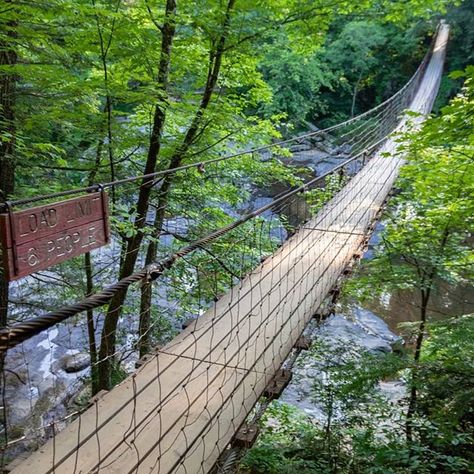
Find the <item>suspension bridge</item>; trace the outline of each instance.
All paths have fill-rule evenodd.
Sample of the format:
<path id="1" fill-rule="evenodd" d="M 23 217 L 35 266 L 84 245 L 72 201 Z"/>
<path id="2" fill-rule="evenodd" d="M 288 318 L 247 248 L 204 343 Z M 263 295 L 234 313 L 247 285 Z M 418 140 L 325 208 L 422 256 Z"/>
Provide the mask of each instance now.
<path id="1" fill-rule="evenodd" d="M 397 152 L 398 143 L 393 134 L 406 128 L 408 120 L 419 122 L 430 112 L 439 87 L 449 30 L 447 25 L 441 24 L 425 59 L 407 85 L 391 98 L 373 110 L 339 126 L 309 134 L 310 139 L 330 136 L 336 144 L 349 146 L 350 154 L 328 172 L 278 196 L 269 203 L 241 217 L 231 224 L 191 243 L 155 265 L 133 274 L 78 303 L 25 322 L 15 323 L 0 333 L 0 348 L 8 355 L 34 336 L 83 311 L 103 306 L 116 291 L 144 280 L 162 278 L 176 261 L 198 251 L 258 217 L 268 216 L 251 230 L 260 234 L 264 225 L 273 233 L 276 229 L 270 222 L 293 206 L 302 206 L 294 232 L 278 249 L 234 285 L 175 338 L 145 357 L 135 373 L 108 392 L 99 394 L 88 409 L 77 414 L 74 421 L 57 433 L 53 426 L 51 439 L 10 471 L 16 474 L 111 472 L 207 473 L 215 469 L 216 463 L 245 437 L 253 438 L 249 420 L 259 400 L 276 398 L 290 378 L 285 362 L 294 349 L 302 346 L 301 337 L 305 329 L 354 257 L 364 247 L 404 160 Z M 319 187 L 327 176 L 339 176 L 346 185 L 313 216 L 310 208 L 301 196 Z M 290 147 L 301 142 L 301 136 L 277 145 Z M 420 115 L 414 118 L 402 115 L 406 107 Z"/>

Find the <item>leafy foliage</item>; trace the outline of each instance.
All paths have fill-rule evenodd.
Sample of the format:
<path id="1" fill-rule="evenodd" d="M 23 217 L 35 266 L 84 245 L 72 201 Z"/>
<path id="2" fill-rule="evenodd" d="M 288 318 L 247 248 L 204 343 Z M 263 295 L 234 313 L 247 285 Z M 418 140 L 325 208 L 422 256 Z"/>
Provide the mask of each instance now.
<path id="1" fill-rule="evenodd" d="M 322 373 L 314 378 L 314 401 L 323 409 L 324 419 L 315 421 L 295 408 L 281 403 L 273 403 L 262 421 L 263 432 L 256 444 L 242 460 L 241 471 L 262 474 L 268 474 L 299 471 L 305 473 L 383 473 L 406 474 L 414 472 L 427 473 L 467 473 L 474 466 L 472 456 L 472 359 L 474 352 L 469 338 L 462 337 L 472 332 L 474 325 L 472 315 L 430 326 L 430 338 L 426 345 L 420 373 L 421 410 L 416 421 L 417 436 L 411 446 L 404 442 L 403 404 L 392 403 L 377 391 L 377 382 L 394 375 L 410 366 L 410 359 L 403 355 L 388 354 L 375 356 L 366 353 L 360 348 L 349 348 L 341 344 L 318 344 L 312 348 L 309 358 Z"/>
<path id="2" fill-rule="evenodd" d="M 420 322 L 416 324 L 413 358 L 410 349 L 404 353 L 376 357 L 366 354 L 359 348 L 336 343 L 329 345 L 317 341 L 307 358 L 316 371 L 313 386 L 314 401 L 321 407 L 323 415 L 318 422 L 306 420 L 300 415 L 288 416 L 289 408 L 275 406 L 272 415 L 278 420 L 265 419 L 263 437 L 242 461 L 243 472 L 270 473 L 299 471 L 317 473 L 469 473 L 474 469 L 473 447 L 474 441 L 473 333 L 474 319 L 471 314 L 436 323 L 430 321 L 428 303 L 441 282 L 465 282 L 472 278 L 474 252 L 470 240 L 473 231 L 474 159 L 474 98 L 473 67 L 468 67 L 465 72 L 456 75 L 466 79 L 463 91 L 443 109 L 441 115 L 427 120 L 420 130 L 412 129 L 399 139 L 407 162 L 397 183 L 399 190 L 389 210 L 381 244 L 374 255 L 346 285 L 345 292 L 362 301 L 399 288 L 414 288 L 419 292 Z M 387 377 L 400 377 L 405 380 L 407 391 L 399 404 L 391 404 L 376 391 L 377 383 Z M 292 423 L 302 426 L 295 430 Z"/>
<path id="3" fill-rule="evenodd" d="M 360 297 L 365 290 L 381 292 L 391 289 L 413 287 L 425 290 L 443 280 L 450 282 L 469 280 L 472 274 L 473 251 L 467 240 L 474 227 L 474 211 L 472 197 L 474 190 L 474 150 L 473 143 L 474 110 L 472 68 L 468 68 L 466 73 L 468 78 L 463 92 L 444 108 L 441 116 L 432 118 L 426 121 L 421 132 L 413 131 L 404 136 L 404 150 L 407 154 L 408 163 L 402 170 L 398 185 L 402 190 L 392 201 L 383 237 L 383 243 L 379 248 L 377 257 L 368 263 L 366 275 L 349 283 Z"/>
<path id="4" fill-rule="evenodd" d="M 286 40 L 281 34 L 266 47 L 262 63 L 262 74 L 272 89 L 273 101 L 263 106 L 264 115 L 284 113 L 289 123 L 297 127 L 305 128 L 307 121 L 325 125 L 330 125 L 346 119 L 352 114 L 363 112 L 374 104 L 387 98 L 398 90 L 415 70 L 419 63 L 426 48 L 423 41 L 429 28 L 427 23 L 417 24 L 407 29 L 399 24 L 369 17 L 365 20 L 341 20 L 332 25 L 323 45 L 309 56 L 305 56 L 291 49 Z"/>
<path id="5" fill-rule="evenodd" d="M 392 93 L 412 71 L 418 59 L 426 29 L 416 30 L 413 25 L 444 9 L 449 0 L 371 1 L 276 0 L 202 1 L 179 0 L 176 8 L 167 8 L 175 2 L 156 0 L 133 2 L 118 0 L 52 0 L 33 2 L 0 1 L 0 188 L 8 198 L 27 197 L 166 169 L 245 150 L 280 138 L 283 125 L 300 127 L 308 120 L 326 124 L 366 109 Z M 57 306 L 132 273 L 137 262 L 160 259 L 210 231 L 229 223 L 241 212 L 256 189 L 276 184 L 292 186 L 302 181 L 273 156 L 267 160 L 244 152 L 240 157 L 155 182 L 148 196 L 148 188 L 135 183 L 111 188 L 112 255 L 93 254 L 88 276 L 83 274 L 87 263 L 78 257 L 57 267 L 47 278 L 59 280 L 50 301 L 41 301 L 38 311 L 57 301 Z M 169 296 L 181 302 L 180 310 L 153 311 L 155 342 L 176 329 L 160 320 L 165 311 L 176 319 L 198 313 L 280 243 L 269 228 L 265 239 L 256 238 L 265 221 L 257 219 L 204 250 L 196 252 L 167 273 L 163 286 L 170 285 Z M 104 323 L 98 361 L 104 389 L 124 375 L 115 363 L 115 340 L 120 311 L 129 316 L 137 313 L 136 302 L 119 295 L 115 309 L 112 303 Z M 344 183 L 328 180 L 326 188 L 307 197 L 314 208 L 321 206 Z M 1 280 L 2 322 L 8 305 L 8 286 Z M 291 230 L 290 218 L 277 216 L 274 228 Z M 186 220 L 186 230 L 173 232 L 168 223 L 180 219 Z M 94 342 L 94 321 L 91 313 L 90 343 Z M 394 63 L 402 64 L 402 73 L 393 74 Z M 399 26 L 410 26 L 406 35 Z"/>

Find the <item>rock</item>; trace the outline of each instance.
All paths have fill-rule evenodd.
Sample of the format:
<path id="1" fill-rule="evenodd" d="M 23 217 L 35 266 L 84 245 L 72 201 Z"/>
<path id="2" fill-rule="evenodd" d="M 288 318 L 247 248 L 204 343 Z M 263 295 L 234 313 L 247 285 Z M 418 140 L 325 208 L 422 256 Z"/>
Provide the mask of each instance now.
<path id="1" fill-rule="evenodd" d="M 271 160 L 273 157 L 272 149 L 268 149 L 266 150 L 262 150 L 259 152 L 259 156 L 261 160 L 263 162 Z"/>
<path id="2" fill-rule="evenodd" d="M 369 332 L 362 324 L 358 323 L 356 318 L 352 321 L 339 314 L 337 314 L 327 320 L 318 333 L 327 343 L 345 343 L 359 346 L 372 353 L 376 353 L 380 352 L 387 353 L 392 351 L 392 347 L 387 337 L 382 337 L 374 331 Z M 381 327 L 384 323 L 380 319 Z M 375 327 L 375 322 L 372 323 Z"/>
<path id="3" fill-rule="evenodd" d="M 401 341 L 400 337 L 392 332 L 386 323 L 380 318 L 370 311 L 359 307 L 354 307 L 352 311 L 356 323 L 364 329 L 367 333 L 380 338 L 392 344 Z"/>
<path id="4" fill-rule="evenodd" d="M 407 394 L 407 385 L 403 381 L 399 380 L 394 380 L 392 381 L 383 381 L 379 382 L 379 390 L 386 398 L 390 403 L 399 403 Z"/>
<path id="5" fill-rule="evenodd" d="M 321 130 L 321 129 L 312 123 L 308 121 L 304 121 L 304 125 L 305 124 L 307 129 L 311 132 L 316 132 Z"/>
<path id="6" fill-rule="evenodd" d="M 402 339 L 392 332 L 384 321 L 373 313 L 360 307 L 355 306 L 350 308 L 346 316 L 339 314 L 334 315 L 312 331 L 313 336 L 331 347 L 338 347 L 342 345 L 353 348 L 357 348 L 357 354 L 366 351 L 377 354 L 392 352 L 392 344 L 396 343 Z M 294 378 L 283 394 L 281 400 L 296 406 L 304 411 L 316 421 L 324 421 L 324 406 L 315 399 L 312 390 L 315 379 L 323 380 L 326 376 L 323 366 L 316 360 L 309 358 L 302 360 L 302 364 L 296 364 L 294 368 Z M 379 390 L 391 403 L 395 403 L 403 397 L 406 391 L 406 385 L 399 381 L 385 381 L 379 383 Z"/>
<path id="7" fill-rule="evenodd" d="M 348 144 L 346 143 L 342 145 L 334 148 L 333 150 L 333 154 L 338 155 L 350 155 L 352 150 L 351 146 Z"/>
<path id="8" fill-rule="evenodd" d="M 75 354 L 64 356 L 61 362 L 61 367 L 68 373 L 78 372 L 83 370 L 90 365 L 90 358 L 88 354 L 84 353 L 79 353 Z"/>
<path id="9" fill-rule="evenodd" d="M 290 147 L 290 151 L 293 153 L 297 153 L 302 152 L 309 151 L 312 149 L 312 145 L 309 143 L 300 143 L 302 144 L 297 144 Z"/>
<path id="10" fill-rule="evenodd" d="M 19 367 L 18 369 L 5 372 L 4 377 L 5 377 L 4 382 L 5 386 L 11 388 L 15 390 L 22 388 L 28 384 L 29 374 L 27 367 Z"/>
<path id="11" fill-rule="evenodd" d="M 329 140 L 324 139 L 324 137 L 314 137 L 313 141 L 312 139 L 313 149 L 316 151 L 327 154 L 332 156 L 334 151 L 335 147 Z M 315 139 L 319 138 L 319 140 Z"/>
<path id="12" fill-rule="evenodd" d="M 311 149 L 307 151 L 303 151 L 295 152 L 290 158 L 282 159 L 286 164 L 290 165 L 308 165 L 315 164 L 320 161 L 327 158 L 328 154 L 315 149 Z"/>
<path id="13" fill-rule="evenodd" d="M 312 136 L 310 139 L 312 144 L 316 144 L 325 142 L 329 142 L 328 135 L 326 134 L 319 134 Z"/>

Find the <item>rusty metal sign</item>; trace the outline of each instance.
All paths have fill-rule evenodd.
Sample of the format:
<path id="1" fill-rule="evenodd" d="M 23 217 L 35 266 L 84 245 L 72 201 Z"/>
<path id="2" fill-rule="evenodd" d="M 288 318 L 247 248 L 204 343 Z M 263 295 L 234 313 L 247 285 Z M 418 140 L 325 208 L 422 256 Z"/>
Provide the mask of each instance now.
<path id="1" fill-rule="evenodd" d="M 108 212 L 107 194 L 102 191 L 72 199 L 24 210 L 0 214 L 0 234 L 2 246 L 3 263 L 8 281 L 18 279 L 49 267 L 102 246 L 109 242 Z"/>

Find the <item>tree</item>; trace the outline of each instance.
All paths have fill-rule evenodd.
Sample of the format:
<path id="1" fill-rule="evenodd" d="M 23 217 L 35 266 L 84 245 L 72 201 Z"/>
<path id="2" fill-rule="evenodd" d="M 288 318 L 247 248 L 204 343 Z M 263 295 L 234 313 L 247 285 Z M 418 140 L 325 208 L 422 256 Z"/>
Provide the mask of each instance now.
<path id="1" fill-rule="evenodd" d="M 335 73 L 324 60 L 320 54 L 314 53 L 309 56 L 301 52 L 292 49 L 286 36 L 279 33 L 270 44 L 266 45 L 261 67 L 264 78 L 272 89 L 273 101 L 263 105 L 262 113 L 267 116 L 277 115 L 283 113 L 291 126 L 298 128 L 307 129 L 306 122 L 313 111 L 317 110 L 319 114 L 326 114 L 330 112 L 322 96 L 321 89 L 331 89 L 335 80 Z"/>
<path id="2" fill-rule="evenodd" d="M 5 4 L 6 10 L 0 14 L 2 33 L 0 37 L 0 78 L 0 202 L 4 202 L 14 193 L 15 155 L 16 127 L 15 115 L 16 87 L 17 78 L 12 70 L 17 62 L 17 57 L 15 41 L 17 34 L 17 24 L 15 16 L 15 6 L 10 1 Z M 0 276 L 0 326 L 4 327 L 7 323 L 9 286 L 2 272 Z M 4 18 L 6 11 L 10 16 L 8 20 Z"/>
<path id="3" fill-rule="evenodd" d="M 450 46 L 447 51 L 446 62 L 446 72 L 443 77 L 441 82 L 440 89 L 435 105 L 436 112 L 458 93 L 462 86 L 462 80 L 459 78 L 454 78 L 450 76 L 450 72 L 463 70 L 468 66 L 474 64 L 474 2 L 471 0 L 465 0 L 448 9 L 445 19 L 450 26 Z"/>
<path id="4" fill-rule="evenodd" d="M 3 23 L 14 22 L 14 36 L 2 33 L 3 51 L 15 51 L 16 61 L 2 66 L 2 79 L 15 78 L 15 197 L 62 190 L 71 187 L 165 169 L 201 158 L 216 157 L 232 148 L 241 149 L 249 144 L 266 143 L 277 135 L 275 128 L 281 116 L 251 117 L 248 112 L 259 110 L 272 100 L 271 90 L 262 75 L 260 67 L 266 46 L 286 40 L 288 49 L 307 59 L 320 45 L 333 20 L 345 15 L 361 13 L 377 7 L 384 17 L 400 18 L 401 12 L 389 1 L 375 3 L 369 0 L 355 4 L 345 0 L 330 5 L 320 0 L 255 2 L 244 0 L 224 4 L 213 0 L 198 3 L 185 0 L 174 5 L 163 1 L 132 2 L 88 0 L 72 1 L 53 1 L 12 5 L 2 1 L 0 8 Z M 119 265 L 112 264 L 99 280 L 91 270 L 95 262 L 85 262 L 86 279 L 79 278 L 74 261 L 63 265 L 64 289 L 57 294 L 58 302 L 75 291 L 88 294 L 94 286 L 101 286 L 114 271 L 122 278 L 132 272 L 139 256 L 146 252 L 148 263 L 160 254 L 158 242 L 164 220 L 184 204 L 179 203 L 182 180 L 170 177 L 153 187 L 150 180 L 142 181 L 138 196 L 118 196 L 112 187 L 114 234 L 120 242 L 122 251 Z M 111 355 L 115 353 L 115 331 L 126 297 L 125 292 L 113 300 L 106 315 L 100 350 L 102 387 L 109 387 Z M 219 196 L 230 196 L 231 180 L 224 175 L 230 169 L 246 174 L 257 183 L 259 170 L 275 171 L 268 181 L 282 178 L 285 174 L 278 166 L 255 163 L 254 157 L 248 156 L 229 168 L 223 167 L 218 173 L 225 186 L 221 192 L 214 181 L 211 189 Z M 423 4 L 417 0 L 411 0 L 407 18 L 427 14 L 432 6 L 439 8 L 446 3 L 438 0 Z M 142 331 L 145 335 L 150 297 L 144 288 Z M 156 225 L 149 226 L 145 218 L 151 209 Z M 312 61 L 313 72 L 317 72 L 322 61 Z M 90 341 L 95 330 L 90 312 Z M 312 99 L 321 85 L 312 83 Z M 198 188 L 199 178 L 193 177 L 193 190 Z M 206 197 L 202 196 L 198 204 L 204 207 Z"/>
<path id="5" fill-rule="evenodd" d="M 472 454 L 473 432 L 473 349 L 470 337 L 474 327 L 472 314 L 448 320 L 429 324 L 430 338 L 425 341 L 419 367 L 419 409 L 416 422 L 417 436 L 408 447 L 403 439 L 404 429 L 402 407 L 390 400 L 378 390 L 378 381 L 405 372 L 413 364 L 407 354 L 382 354 L 375 356 L 364 352 L 363 348 L 352 346 L 336 341 L 324 344 L 316 342 L 302 364 L 311 369 L 313 383 L 313 403 L 323 412 L 314 420 L 296 408 L 282 403 L 272 403 L 261 421 L 261 433 L 256 444 L 243 458 L 239 472 L 250 472 L 254 474 L 302 472 L 307 473 L 383 473 L 406 474 L 416 472 L 426 474 L 442 472 L 455 474 L 471 472 L 474 462 Z"/>
<path id="6" fill-rule="evenodd" d="M 144 171 L 145 175 L 154 173 L 161 145 L 161 139 L 166 117 L 167 88 L 170 64 L 171 50 L 176 28 L 175 24 L 176 6 L 175 0 L 167 0 L 163 25 L 159 28 L 162 32 L 161 51 L 158 71 L 157 82 L 162 89 L 162 101 L 155 106 L 153 121 L 147 158 Z M 98 390 L 110 388 L 111 367 L 113 363 L 111 359 L 115 351 L 116 326 L 126 294 L 125 290 L 114 295 L 110 303 L 103 328 L 99 353 L 99 371 Z M 131 274 L 134 268 L 143 235 L 140 231 L 127 241 L 124 261 L 121 265 L 119 279 L 123 278 Z M 137 202 L 137 217 L 134 224 L 138 230 L 144 227 L 145 220 L 154 179 L 144 178 L 140 190 Z"/>
<path id="7" fill-rule="evenodd" d="M 354 116 L 356 108 L 356 101 L 363 79 L 370 80 L 369 72 L 372 72 L 378 62 L 376 56 L 376 50 L 381 49 L 386 41 L 385 32 L 380 26 L 372 23 L 360 21 L 348 23 L 344 28 L 339 36 L 330 46 L 328 53 L 328 59 L 333 68 L 346 78 L 348 87 L 352 89 L 351 94 L 352 96 L 350 110 L 350 117 Z"/>
<path id="8" fill-rule="evenodd" d="M 208 134 L 215 121 L 216 106 L 211 102 L 217 90 L 218 80 L 231 89 L 230 75 L 222 77 L 221 71 L 223 65 L 237 57 L 241 68 L 248 62 L 249 47 L 251 41 L 260 41 L 262 37 L 270 31 L 287 26 L 289 39 L 294 35 L 294 25 L 303 21 L 309 24 L 317 17 L 324 18 L 327 23 L 335 12 L 331 10 L 327 12 L 312 2 L 301 4 L 297 2 L 284 5 L 277 2 L 263 9 L 257 8 L 252 5 L 242 4 L 239 9 L 233 0 L 229 0 L 226 5 L 213 6 L 210 17 L 213 26 L 200 24 L 201 16 L 194 5 L 190 8 L 193 20 L 202 29 L 205 45 L 200 52 L 206 51 L 207 65 L 202 78 L 198 78 L 198 85 L 204 79 L 201 97 L 195 110 L 184 125 L 184 132 L 178 133 L 179 140 L 172 144 L 166 167 L 170 169 L 178 167 L 185 162 L 186 156 L 201 139 L 204 133 Z M 116 329 L 120 313 L 128 291 L 124 290 L 115 295 L 109 305 L 102 333 L 99 355 L 99 387 L 105 389 L 110 388 L 111 367 L 113 363 L 112 357 L 115 352 Z M 143 229 L 151 195 L 152 179 L 147 179 L 142 184 L 137 202 L 137 216 L 134 222 L 135 232 L 126 244 L 125 256 L 118 275 L 122 278 L 132 274 L 144 236 Z M 175 178 L 171 173 L 162 180 L 158 193 L 154 226 L 155 234 L 152 238 L 157 239 L 161 232 L 165 214 L 169 204 L 169 194 Z M 155 137 L 156 120 L 154 121 L 145 169 L 145 175 L 155 170 L 161 147 L 158 133 Z M 142 330 L 141 339 L 146 349 L 146 335 L 149 324 L 151 303 L 150 288 L 145 287 L 142 292 L 141 305 L 142 316 L 140 326 Z M 152 240 L 147 250 L 146 263 L 152 262 L 156 256 L 156 243 Z M 176 22 L 182 21 L 189 14 L 184 3 L 183 13 L 176 17 Z M 344 11 L 351 7 L 343 1 L 336 9 Z M 167 42 L 164 35 L 167 29 L 159 27 L 162 32 L 162 47 Z M 173 61 L 169 54 L 166 57 L 168 68 Z M 160 83 L 164 88 L 165 101 L 167 96 L 166 83 Z M 253 21 L 247 21 L 248 14 L 252 14 Z M 245 33 L 242 32 L 243 20 L 245 24 Z M 185 41 L 189 41 L 189 37 L 185 33 Z M 191 41 L 197 41 L 194 34 Z M 261 27 L 262 23 L 270 26 Z"/>
<path id="9" fill-rule="evenodd" d="M 414 365 L 412 371 L 406 423 L 406 438 L 409 445 L 413 443 L 413 420 L 416 414 L 419 384 L 418 369 L 429 316 L 428 308 L 431 296 L 438 288 L 441 281 L 455 282 L 471 277 L 474 255 L 471 248 L 467 243 L 467 238 L 474 229 L 474 209 L 471 197 L 474 189 L 474 144 L 472 135 L 474 102 L 473 68 L 469 67 L 466 72 L 467 78 L 463 92 L 442 110 L 441 116 L 427 120 L 420 131 L 411 131 L 401 138 L 407 145 L 402 147 L 406 153 L 408 163 L 403 167 L 398 185 L 402 191 L 391 203 L 387 226 L 383 233 L 383 243 L 375 258 L 366 265 L 368 276 L 360 278 L 354 285 L 372 291 L 376 288 L 380 291 L 397 288 L 415 288 L 418 292 L 419 322 L 414 338 Z"/>
<path id="10" fill-rule="evenodd" d="M 474 351 L 472 347 L 472 339 L 474 328 L 474 315 L 463 315 L 443 321 L 434 322 L 428 325 L 429 338 L 424 342 L 419 371 L 419 385 L 418 412 L 419 416 L 429 420 L 436 429 L 435 432 L 425 431 L 420 437 L 424 443 L 432 449 L 445 455 L 465 459 L 466 472 L 474 466 L 474 460 L 472 448 L 474 441 L 474 408 L 473 403 L 474 384 Z"/>
<path id="11" fill-rule="evenodd" d="M 377 16 L 370 9 L 357 16 L 341 17 L 332 23 L 326 35 L 320 37 L 321 45 L 316 44 L 309 53 L 293 47 L 281 32 L 265 46 L 261 66 L 265 80 L 272 87 L 273 101 L 263 106 L 261 112 L 267 116 L 274 114 L 284 113 L 289 126 L 306 130 L 308 121 L 318 124 L 334 124 L 371 108 L 375 104 L 387 99 L 403 86 L 418 66 L 427 48 L 426 40 L 432 27 L 429 20 L 418 22 L 408 27 L 402 23 L 388 20 L 386 16 Z"/>

